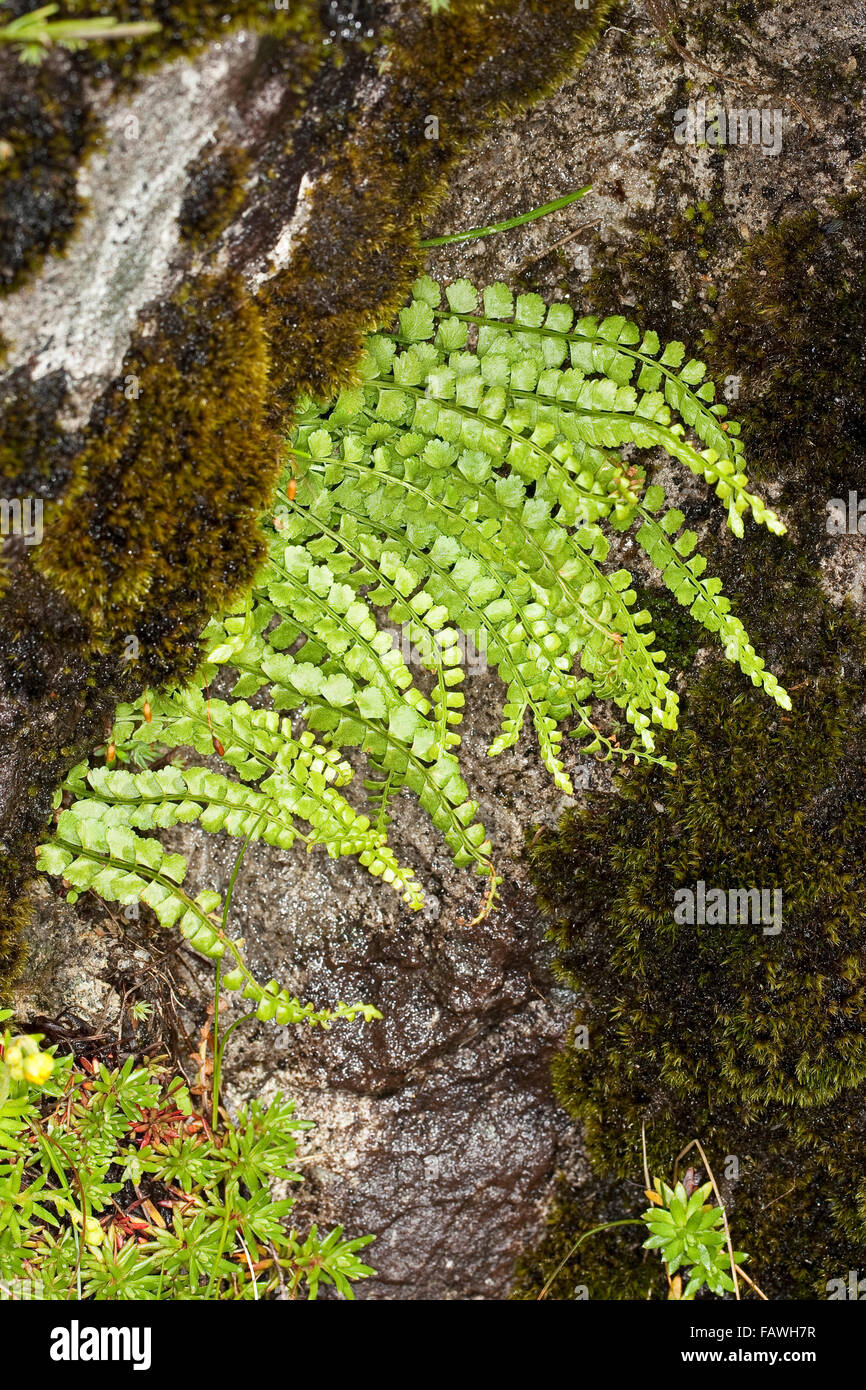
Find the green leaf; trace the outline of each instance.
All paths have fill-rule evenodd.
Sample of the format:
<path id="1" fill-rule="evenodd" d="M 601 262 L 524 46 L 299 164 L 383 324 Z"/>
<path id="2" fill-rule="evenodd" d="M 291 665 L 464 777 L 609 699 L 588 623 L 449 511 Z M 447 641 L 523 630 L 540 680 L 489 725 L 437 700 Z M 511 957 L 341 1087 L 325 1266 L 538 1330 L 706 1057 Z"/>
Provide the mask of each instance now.
<path id="1" fill-rule="evenodd" d="M 500 282 L 484 288 L 483 294 L 484 312 L 488 318 L 499 319 L 505 319 L 510 317 L 514 310 L 513 296 L 511 290 L 504 284 Z"/>
<path id="2" fill-rule="evenodd" d="M 460 279 L 447 286 L 445 292 L 451 310 L 455 313 L 475 313 L 478 306 L 478 291 L 467 279 Z"/>
<path id="3" fill-rule="evenodd" d="M 412 343 L 432 338 L 434 330 L 434 322 L 432 309 L 429 304 L 420 300 L 415 300 L 409 305 L 399 311 L 400 328 L 402 336 Z"/>

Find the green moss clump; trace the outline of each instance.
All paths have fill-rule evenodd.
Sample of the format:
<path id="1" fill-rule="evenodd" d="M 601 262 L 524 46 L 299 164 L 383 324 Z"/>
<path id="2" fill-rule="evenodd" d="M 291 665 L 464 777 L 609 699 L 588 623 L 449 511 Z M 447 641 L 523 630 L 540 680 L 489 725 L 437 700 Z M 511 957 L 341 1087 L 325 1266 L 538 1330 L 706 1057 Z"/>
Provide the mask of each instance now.
<path id="1" fill-rule="evenodd" d="M 683 671 L 690 665 L 704 639 L 701 628 L 697 625 L 687 609 L 682 606 L 670 591 L 657 585 L 646 585 L 635 583 L 633 587 L 636 594 L 636 611 L 646 608 L 652 615 L 652 626 L 656 636 L 654 646 L 666 652 L 666 668 L 673 672 Z"/>
<path id="2" fill-rule="evenodd" d="M 576 1021 L 589 1029 L 589 1049 L 568 1045 L 553 1065 L 556 1094 L 584 1128 L 588 1155 L 597 1171 L 636 1179 L 641 1171 L 641 1124 L 646 1124 L 651 1171 L 666 1177 L 682 1144 L 699 1135 L 718 1166 L 727 1154 L 737 1155 L 745 1177 L 730 1195 L 739 1242 L 754 1254 L 762 1287 L 778 1296 L 811 1297 L 861 1250 L 866 1239 L 858 1150 L 839 1145 L 838 1135 L 861 1133 L 866 1113 L 866 914 L 859 885 L 866 847 L 866 741 L 858 727 L 866 658 L 866 635 L 848 618 L 826 611 L 821 657 L 837 651 L 835 671 L 792 666 L 795 707 L 791 722 L 769 721 L 760 701 L 715 667 L 700 678 L 689 697 L 683 727 L 667 748 L 679 766 L 672 777 L 636 770 L 615 798 L 598 796 L 531 852 L 544 903 L 556 916 L 555 935 L 564 976 L 585 1000 Z M 783 931 L 766 937 L 760 927 L 680 925 L 674 921 L 674 892 L 701 879 L 711 886 L 781 888 Z M 603 1219 L 584 1193 L 571 1202 L 567 1239 Z"/>
<path id="3" fill-rule="evenodd" d="M 279 471 L 275 441 L 263 423 L 267 393 L 268 361 L 257 310 L 234 274 L 189 282 L 161 311 L 154 333 L 136 338 L 126 357 L 119 378 L 109 386 L 96 407 L 88 438 L 62 507 L 49 523 L 35 563 L 90 622 L 96 638 L 104 645 L 129 632 L 138 634 L 149 679 L 166 678 L 180 654 L 173 641 L 195 645 L 187 624 L 228 601 L 248 580 L 262 553 L 258 519 Z"/>
<path id="4" fill-rule="evenodd" d="M 851 731 L 862 696 L 866 639 L 827 614 L 824 651 L 847 647 L 844 666 L 823 674 L 788 665 L 795 687 L 794 714 L 774 720 L 761 700 L 716 668 L 706 674 L 689 698 L 687 724 L 668 746 L 678 769 L 675 775 L 633 773 L 615 800 L 597 797 L 582 818 L 571 822 L 537 867 L 543 894 L 548 874 L 558 881 L 579 860 L 580 923 L 569 914 L 562 940 L 571 975 L 585 983 L 605 938 L 612 952 L 612 973 L 592 985 L 591 1028 L 616 1014 L 616 1027 L 605 1034 L 605 1045 L 579 1064 L 587 1079 L 600 1067 L 602 1091 L 621 1065 L 616 1085 L 693 1094 L 710 1074 L 716 1104 L 738 1102 L 758 1112 L 771 1103 L 819 1105 L 866 1080 L 866 919 L 856 874 L 866 850 L 866 749 Z M 783 929 L 772 937 L 750 927 L 687 926 L 674 922 L 675 892 L 700 880 L 717 887 L 760 886 L 783 890 Z"/>
<path id="5" fill-rule="evenodd" d="M 774 476 L 780 457 L 787 461 L 784 479 L 787 499 L 804 500 L 807 493 L 822 500 L 854 485 L 851 449 L 866 436 L 866 364 L 863 352 L 863 325 L 866 320 L 866 270 L 861 251 L 866 242 L 866 194 L 861 186 L 835 202 L 832 216 L 824 217 L 813 210 L 769 228 L 744 250 L 740 272 L 726 293 L 724 307 L 712 329 L 711 348 L 715 368 L 720 374 L 739 373 L 749 425 L 749 455 L 753 473 L 762 479 Z M 826 512 L 821 504 L 817 520 L 823 530 Z M 792 458 L 792 440 L 802 442 Z"/>
<path id="6" fill-rule="evenodd" d="M 34 872 L 36 846 L 44 837 L 45 827 L 51 815 L 54 790 L 70 766 L 105 738 L 118 700 L 132 697 L 140 687 L 131 666 L 121 671 L 114 656 L 94 658 L 88 646 L 88 625 L 30 564 L 17 563 L 3 598 L 3 640 L 0 644 L 0 688 L 3 694 L 0 728 L 0 765 L 4 771 L 0 809 L 0 998 L 22 962 L 20 931 L 31 917 L 31 899 L 26 887 Z"/>
<path id="7" fill-rule="evenodd" d="M 0 885 L 0 1002 L 5 1002 L 5 997 L 9 988 L 19 976 L 24 966 L 25 958 L 22 935 L 31 918 L 32 910 L 23 898 L 13 899 L 4 885 Z"/>
<path id="8" fill-rule="evenodd" d="M 675 37 L 693 53 L 713 67 L 712 59 L 707 56 L 707 50 L 724 53 L 726 58 L 741 54 L 745 46 L 742 39 L 760 36 L 759 21 L 761 13 L 778 4 L 779 0 L 727 0 L 723 8 L 713 0 L 700 0 L 689 7 L 685 23 L 674 27 Z M 752 32 L 744 35 L 743 30 Z"/>
<path id="9" fill-rule="evenodd" d="M 782 480 L 782 513 L 793 521 L 797 540 L 767 538 L 750 529 L 740 545 L 711 535 L 703 546 L 754 638 L 784 676 L 795 705 L 789 716 L 774 712 L 717 659 L 689 681 L 680 729 L 665 742 L 676 774 L 640 766 L 623 777 L 614 796 L 597 795 L 531 849 L 534 879 L 552 920 L 561 971 L 583 1001 L 574 1023 L 589 1028 L 589 1049 L 569 1043 L 553 1065 L 557 1096 L 585 1129 L 588 1156 L 598 1174 L 641 1182 L 641 1126 L 645 1124 L 651 1173 L 667 1177 L 682 1145 L 700 1136 L 720 1177 L 726 1156 L 736 1156 L 741 1176 L 725 1190 L 738 1243 L 753 1254 L 752 1272 L 770 1297 L 827 1297 L 827 1281 L 862 1265 L 866 1243 L 866 1193 L 857 1141 L 866 1122 L 866 910 L 860 889 L 866 853 L 866 741 L 862 721 L 866 628 L 849 608 L 829 601 L 816 562 L 830 544 L 824 526 L 829 493 L 856 484 L 847 460 L 862 423 L 863 372 L 856 327 L 863 315 L 862 191 L 839 202 L 833 220 L 810 214 L 781 223 L 749 243 L 704 353 L 717 376 L 738 371 L 744 384 L 737 406 L 748 458 L 764 476 Z M 675 892 L 700 881 L 722 889 L 760 887 L 782 891 L 782 931 L 766 936 L 759 925 L 688 925 L 674 920 Z M 592 1186 L 560 1203 L 546 1242 L 522 1263 L 517 1296 L 530 1296 L 553 1271 L 558 1250 L 600 1220 L 633 1215 L 640 1199 L 597 1208 Z M 633 1289 L 633 1261 L 624 1254 L 620 1297 Z M 596 1254 L 580 1251 L 588 1272 Z"/>

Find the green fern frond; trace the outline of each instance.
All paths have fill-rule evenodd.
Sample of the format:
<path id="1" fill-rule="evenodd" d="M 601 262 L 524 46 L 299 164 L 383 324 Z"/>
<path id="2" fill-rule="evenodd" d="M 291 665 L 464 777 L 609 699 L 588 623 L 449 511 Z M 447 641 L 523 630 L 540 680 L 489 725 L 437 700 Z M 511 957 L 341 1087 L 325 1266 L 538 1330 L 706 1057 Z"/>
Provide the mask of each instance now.
<path id="1" fill-rule="evenodd" d="M 294 998 L 274 980 L 262 987 L 250 974 L 237 943 L 228 937 L 216 913 L 222 910 L 220 895 L 208 889 L 191 898 L 181 887 L 187 866 L 182 855 L 167 853 L 157 838 L 139 836 L 129 823 L 144 806 L 134 776 L 124 772 L 111 773 L 94 769 L 87 776 L 97 796 L 84 798 L 60 814 L 54 839 L 39 849 L 39 866 L 44 872 L 62 876 L 70 886 L 70 900 L 90 888 L 106 901 L 127 904 L 142 902 L 151 907 L 163 927 L 176 927 L 195 949 L 212 960 L 229 960 L 229 969 L 222 974 L 222 984 L 255 1003 L 257 1018 L 284 1024 L 304 1022 L 328 1027 L 337 1019 L 371 1018 L 381 1016 L 368 1005 L 339 1003 L 335 1009 L 317 1009 Z M 141 774 L 140 778 L 153 779 L 154 800 L 144 823 L 153 824 L 157 818 L 154 808 L 166 805 L 168 798 L 177 793 L 182 775 L 175 767 Z M 113 799 L 101 801 L 100 792 Z M 172 823 L 160 816 L 159 824 Z"/>
<path id="2" fill-rule="evenodd" d="M 43 849 L 41 867 L 123 902 L 139 896 L 194 943 L 233 949 L 213 925 L 214 895 L 183 896 L 180 856 L 164 856 L 155 832 L 186 821 L 288 849 L 298 840 L 334 855 L 352 855 L 416 909 L 421 889 L 387 844 L 391 802 L 402 788 L 414 794 L 444 837 L 458 866 L 471 866 L 496 886 L 490 846 L 458 764 L 468 640 L 484 657 L 506 686 L 501 726 L 488 751 L 493 757 L 515 743 L 531 720 L 542 761 L 562 793 L 573 792 L 562 754 L 564 725 L 586 754 L 650 759 L 671 766 L 656 749 L 656 731 L 676 728 L 678 703 L 646 610 L 639 610 L 630 572 L 611 563 L 611 540 L 628 531 L 696 621 L 720 641 L 726 657 L 785 710 L 790 698 L 759 656 L 697 548 L 697 535 L 633 459 L 636 451 L 660 449 L 712 487 L 738 536 L 746 513 L 779 535 L 784 525 L 749 486 L 737 424 L 729 421 L 701 362 L 619 317 L 574 319 L 572 308 L 493 284 L 480 293 L 465 279 L 442 289 L 424 275 L 394 329 L 370 335 L 354 386 L 329 403 L 302 401 L 287 449 L 287 472 L 267 525 L 268 559 L 245 603 L 208 623 L 199 685 L 152 698 L 152 708 L 122 707 L 114 736 L 118 747 L 157 743 L 221 757 L 234 776 L 195 767 L 133 773 L 94 769 L 71 777 L 66 790 L 78 798 L 60 817 L 56 839 Z M 342 754 L 352 748 L 366 755 L 370 817 L 357 813 L 341 792 L 353 774 Z M 210 700 L 203 691 L 228 670 L 235 672 L 230 699 Z M 622 721 L 603 731 L 598 705 L 619 709 Z M 290 1016 L 300 1005 L 280 994 L 276 1017 Z"/>

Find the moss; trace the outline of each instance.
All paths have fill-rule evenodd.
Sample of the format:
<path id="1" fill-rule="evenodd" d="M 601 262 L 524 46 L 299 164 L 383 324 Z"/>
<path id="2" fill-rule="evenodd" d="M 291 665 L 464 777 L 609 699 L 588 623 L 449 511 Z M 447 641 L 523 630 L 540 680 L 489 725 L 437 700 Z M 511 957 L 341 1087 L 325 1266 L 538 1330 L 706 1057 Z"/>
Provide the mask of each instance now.
<path id="1" fill-rule="evenodd" d="M 7 1003 L 8 991 L 24 968 L 26 954 L 23 943 L 23 934 L 31 919 L 32 909 L 23 895 L 16 898 L 11 897 L 4 884 L 0 889 L 0 1005 Z"/>
<path id="2" fill-rule="evenodd" d="M 0 994 L 4 994 L 22 959 L 19 932 L 32 915 L 28 884 L 32 880 L 36 846 L 43 837 L 52 809 L 54 789 L 70 766 L 105 738 L 118 700 L 132 697 L 138 687 L 132 668 L 120 671 L 113 655 L 94 659 L 89 649 L 87 624 L 31 565 L 18 564 L 3 598 L 3 640 L 0 644 L 0 685 L 3 715 L 0 725 L 0 764 L 3 770 L 0 827 Z"/>
<path id="3" fill-rule="evenodd" d="M 201 250 L 217 238 L 230 223 L 244 202 L 246 194 L 246 181 L 250 166 L 249 156 L 236 146 L 219 151 L 194 170 L 179 213 L 178 222 L 182 238 Z"/>
<path id="4" fill-rule="evenodd" d="M 34 382 L 26 368 L 18 368 L 0 383 L 0 472 L 6 493 L 19 496 L 57 495 L 66 481 L 75 445 L 56 420 L 66 398 L 65 377 L 58 372 Z"/>
<path id="5" fill-rule="evenodd" d="M 866 850 L 866 749 L 849 733 L 862 695 L 864 647 L 856 653 L 843 626 L 828 622 L 825 651 L 847 644 L 845 677 L 790 667 L 795 691 L 795 718 L 778 723 L 740 681 L 713 669 L 693 691 L 682 735 L 670 741 L 677 776 L 632 776 L 616 801 L 594 804 L 588 820 L 573 823 L 558 851 L 571 863 L 578 857 L 587 906 L 581 912 L 580 943 L 571 957 L 573 928 L 567 930 L 569 969 L 579 980 L 601 945 L 597 931 L 615 942 L 609 991 L 595 985 L 591 1027 L 617 1008 L 615 1032 L 605 1034 L 608 1045 L 582 1067 L 604 1067 L 603 1088 L 619 1064 L 609 1055 L 614 1036 L 622 1049 L 622 1082 L 661 1093 L 671 1089 L 694 1094 L 710 1074 L 716 1103 L 739 1102 L 758 1111 L 771 1103 L 814 1105 L 866 1080 L 866 918 L 857 888 L 856 869 Z M 725 888 L 741 885 L 779 887 L 784 895 L 784 930 L 774 938 L 752 929 L 678 926 L 673 919 L 674 892 L 699 880 Z M 608 903 L 601 929 L 582 916 Z M 565 868 L 555 854 L 551 872 Z"/>
<path id="6" fill-rule="evenodd" d="M 134 40 L 89 44 L 71 54 L 58 49 L 36 66 L 21 62 L 10 45 L 0 55 L 0 293 L 11 291 L 37 270 L 46 255 L 61 253 L 79 220 L 83 205 L 77 191 L 77 172 L 98 135 L 99 125 L 92 108 L 86 84 L 110 79 L 116 91 L 130 88 L 142 73 L 176 57 L 191 58 L 210 41 L 237 28 L 249 28 L 280 42 L 282 63 L 289 84 L 303 91 L 330 41 L 325 35 L 316 4 L 299 0 L 284 12 L 251 0 L 247 3 L 183 3 L 179 0 L 119 0 L 100 5 L 90 0 L 70 0 L 62 6 L 65 18 L 111 16 L 122 22 L 157 19 L 163 26 L 160 32 Z M 10 19 L 33 9 L 31 0 L 10 0 L 5 13 Z"/>
<path id="7" fill-rule="evenodd" d="M 135 631 L 142 645 L 142 664 L 150 680 L 165 679 L 193 636 L 187 628 L 212 606 L 223 604 L 247 582 L 262 553 L 257 517 L 278 473 L 276 442 L 263 424 L 268 365 L 257 311 L 237 277 L 230 273 L 189 283 L 161 309 L 154 333 L 134 340 L 117 380 L 110 384 L 96 408 L 89 435 L 62 509 L 48 526 L 36 560 L 41 570 L 89 621 L 103 646 Z"/>
<path id="8" fill-rule="evenodd" d="M 385 86 L 374 124 L 355 125 L 329 161 L 327 178 L 316 188 L 309 213 L 314 232 L 294 253 L 291 265 L 268 281 L 260 297 L 274 357 L 284 375 L 277 404 L 288 410 L 300 391 L 323 397 L 349 379 L 365 333 L 397 312 L 422 261 L 416 241 L 444 192 L 445 179 L 468 142 L 498 112 L 513 111 L 552 88 L 593 43 L 611 3 L 598 0 L 587 10 L 569 10 L 541 0 L 480 5 L 471 0 L 453 0 L 450 10 L 432 15 L 425 5 L 413 6 L 391 39 L 380 69 Z M 424 138 L 428 116 L 438 117 L 438 139 Z M 350 282 L 337 269 L 348 261 L 356 270 Z"/>
<path id="9" fill-rule="evenodd" d="M 743 406 L 749 421 L 749 457 L 754 475 L 763 478 L 774 476 L 779 456 L 790 460 L 785 471 L 786 496 L 793 499 L 807 493 L 833 495 L 853 484 L 850 458 L 853 443 L 866 437 L 866 367 L 862 352 L 863 324 L 866 319 L 866 273 L 861 252 L 866 241 L 866 194 L 861 186 L 835 202 L 832 216 L 824 217 L 813 210 L 772 227 L 746 247 L 739 272 L 729 288 L 709 344 L 717 373 L 739 373 Z M 792 459 L 792 438 L 803 442 Z M 822 505 L 818 519 L 822 528 L 826 514 Z"/>
<path id="10" fill-rule="evenodd" d="M 657 585 L 644 585 L 635 583 L 633 587 L 636 594 L 636 610 L 646 608 L 652 615 L 652 627 L 656 634 L 655 647 L 663 650 L 666 654 L 665 667 L 672 672 L 682 671 L 689 667 L 702 641 L 702 630 L 670 591 Z"/>
<path id="11" fill-rule="evenodd" d="M 62 60 L 50 59 L 35 67 L 18 62 L 11 52 L 0 53 L 0 136 L 4 145 L 0 157 L 0 294 L 16 287 L 39 265 L 46 254 L 60 252 L 76 223 L 81 205 L 76 186 L 77 170 L 94 131 L 94 122 L 85 96 L 81 74 L 63 69 Z"/>
<path id="12" fill-rule="evenodd" d="M 826 1282 L 862 1265 L 866 1243 L 866 1193 L 856 1141 L 866 1120 L 866 921 L 860 886 L 866 847 L 866 742 L 862 722 L 866 629 L 852 611 L 830 603 L 815 564 L 829 543 L 824 526 L 828 493 L 852 485 L 850 446 L 862 433 L 863 372 L 856 327 L 863 315 L 862 192 L 840 201 L 831 220 L 811 213 L 777 225 L 749 245 L 723 299 L 705 354 L 716 376 L 738 371 L 744 386 L 737 409 L 752 470 L 783 483 L 782 511 L 794 521 L 795 539 L 769 537 L 752 527 L 741 544 L 722 534 L 703 545 L 758 645 L 784 677 L 795 704 L 790 716 L 774 712 L 717 657 L 688 684 L 680 730 L 666 741 L 677 774 L 641 767 L 622 778 L 615 797 L 597 795 L 532 848 L 533 875 L 550 916 L 562 974 L 584 1001 L 575 1021 L 589 1029 L 589 1049 L 569 1044 L 553 1064 L 556 1095 L 585 1128 L 588 1156 L 599 1174 L 637 1181 L 641 1172 L 641 1124 L 646 1124 L 651 1172 L 668 1177 L 679 1149 L 697 1134 L 720 1170 L 726 1155 L 738 1156 L 742 1177 L 728 1190 L 737 1242 L 752 1253 L 754 1274 L 771 1297 L 826 1298 Z M 783 931 L 772 937 L 751 926 L 685 926 L 674 921 L 674 892 L 701 879 L 710 886 L 781 888 Z M 563 1243 L 612 1213 L 590 1190 L 562 1200 L 544 1244 L 521 1267 L 521 1296 L 551 1274 Z M 620 1297 L 633 1289 L 633 1259 L 624 1253 Z M 626 1194 L 616 1216 L 635 1214 Z"/>

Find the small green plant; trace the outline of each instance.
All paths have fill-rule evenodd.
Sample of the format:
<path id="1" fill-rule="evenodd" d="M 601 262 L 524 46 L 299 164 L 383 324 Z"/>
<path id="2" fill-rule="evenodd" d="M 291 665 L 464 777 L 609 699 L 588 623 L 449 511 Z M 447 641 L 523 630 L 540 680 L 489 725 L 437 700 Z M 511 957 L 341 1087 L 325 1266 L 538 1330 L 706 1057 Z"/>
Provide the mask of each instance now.
<path id="1" fill-rule="evenodd" d="M 766 1302 L 766 1297 L 741 1267 L 749 1258 L 747 1253 L 733 1249 L 726 1211 L 710 1166 L 699 1140 L 692 1140 L 677 1157 L 672 1187 L 657 1177 L 650 1186 L 644 1141 L 645 1195 L 652 1205 L 639 1217 L 606 1222 L 582 1233 L 541 1290 L 538 1299 L 544 1299 L 559 1275 L 584 1241 L 597 1233 L 629 1225 L 642 1225 L 648 1233 L 642 1248 L 657 1251 L 664 1263 L 670 1301 L 692 1301 L 705 1286 L 718 1297 L 733 1292 L 740 1299 L 738 1275 Z M 710 1180 L 702 1185 L 695 1183 L 693 1170 L 689 1169 L 681 1182 L 677 1178 L 679 1163 L 694 1146 L 698 1150 Z M 708 1202 L 711 1193 L 715 1194 L 718 1205 Z"/>
<path id="2" fill-rule="evenodd" d="M 369 337 L 356 384 L 333 401 L 300 403 L 276 505 L 265 523 L 270 557 L 247 598 L 207 624 L 201 673 L 189 687 L 156 693 L 119 708 L 111 744 L 135 765 L 137 746 L 153 744 L 217 758 L 235 774 L 195 765 L 179 750 L 168 766 L 138 771 L 82 764 L 66 779 L 54 838 L 41 849 L 39 868 L 64 877 L 72 898 L 87 888 L 122 904 L 141 900 L 207 955 L 236 957 L 225 984 L 253 990 L 232 945 L 213 925 L 221 897 L 215 890 L 186 896 L 184 857 L 164 851 L 155 833 L 186 821 L 287 849 L 299 842 L 336 856 L 353 855 L 416 910 L 424 899 L 411 867 L 400 864 L 387 842 L 390 802 L 403 787 L 414 793 L 446 840 L 457 866 L 472 866 L 489 884 L 482 912 L 490 909 L 498 881 L 487 836 L 458 760 L 469 642 L 500 676 L 506 689 L 501 730 L 487 751 L 494 756 L 514 745 L 531 719 L 543 763 L 563 794 L 574 791 L 561 751 L 565 730 L 586 755 L 670 763 L 656 747 L 656 731 L 676 728 L 679 701 L 628 570 L 614 563 L 609 535 L 631 533 L 682 608 L 721 642 L 726 657 L 784 710 L 791 700 L 758 654 L 697 549 L 697 535 L 628 451 L 661 450 L 713 488 L 739 537 L 745 513 L 777 534 L 785 526 L 749 487 L 738 432 L 699 361 L 618 316 L 599 320 L 496 283 L 480 292 L 464 279 L 445 288 L 422 275 L 396 325 Z M 359 748 L 369 761 L 369 815 L 360 814 L 342 793 L 354 773 L 342 753 Z M 230 699 L 211 699 L 209 688 L 229 674 Z M 293 1021 L 292 1002 L 280 996 L 278 1020 Z"/>
<path id="3" fill-rule="evenodd" d="M 296 1166 L 297 1136 L 313 1126 L 295 1117 L 294 1105 L 278 1095 L 267 1107 L 257 1102 L 241 1108 L 234 1123 L 214 1103 L 215 1124 L 211 1124 L 184 1080 L 166 1061 L 129 1058 L 116 1070 L 94 1059 L 76 1064 L 68 1055 L 54 1058 L 39 1049 L 37 1038 L 13 1038 L 8 1029 L 2 1040 L 0 1091 L 6 1075 L 6 1093 L 0 1102 L 0 1285 L 14 1297 L 16 1288 L 38 1289 L 41 1298 L 120 1300 L 315 1298 L 321 1285 L 332 1285 L 347 1298 L 353 1298 L 352 1282 L 374 1273 L 358 1256 L 373 1237 L 344 1240 L 340 1227 L 321 1237 L 315 1226 L 304 1236 L 287 1225 L 294 1199 L 273 1200 L 272 1181 L 300 1182 Z M 28 1074 L 25 1058 L 48 1058 Z"/>
<path id="4" fill-rule="evenodd" d="M 717 1296 L 736 1291 L 731 1274 L 731 1255 L 727 1248 L 723 1208 L 707 1203 L 714 1184 L 707 1182 L 689 1193 L 681 1181 L 672 1188 L 657 1178 L 652 1189 L 646 1189 L 652 1205 L 641 1217 L 649 1232 L 644 1248 L 657 1250 L 665 1265 L 672 1297 L 691 1301 L 705 1285 Z M 749 1257 L 744 1252 L 733 1251 L 733 1262 L 738 1267 Z M 684 1288 L 679 1270 L 684 1270 L 687 1282 Z"/>
<path id="5" fill-rule="evenodd" d="M 58 4 L 49 4 L 24 14 L 0 27 L 0 41 L 18 45 L 20 60 L 38 64 L 53 45 L 75 50 L 88 42 L 135 38 L 158 31 L 162 26 L 156 22 L 139 22 L 123 24 L 110 17 L 71 20 L 55 19 L 60 9 Z M 8 0 L 0 0 L 0 5 L 4 5 Z"/>

